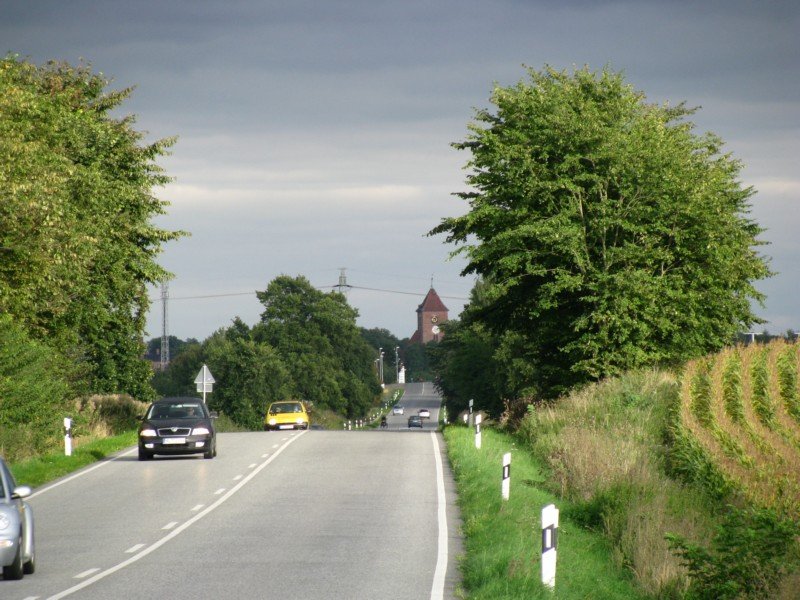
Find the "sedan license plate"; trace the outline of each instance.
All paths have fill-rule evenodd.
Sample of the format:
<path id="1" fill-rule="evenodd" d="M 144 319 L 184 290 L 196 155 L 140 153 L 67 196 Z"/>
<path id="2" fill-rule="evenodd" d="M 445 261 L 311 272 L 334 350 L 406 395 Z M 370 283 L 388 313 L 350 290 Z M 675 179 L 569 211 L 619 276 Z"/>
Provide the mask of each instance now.
<path id="1" fill-rule="evenodd" d="M 294 427 L 294 425 L 279 425 L 279 429 L 293 429 Z"/>
<path id="2" fill-rule="evenodd" d="M 185 437 L 169 437 L 163 439 L 163 445 L 179 444 L 183 444 L 187 443 Z"/>

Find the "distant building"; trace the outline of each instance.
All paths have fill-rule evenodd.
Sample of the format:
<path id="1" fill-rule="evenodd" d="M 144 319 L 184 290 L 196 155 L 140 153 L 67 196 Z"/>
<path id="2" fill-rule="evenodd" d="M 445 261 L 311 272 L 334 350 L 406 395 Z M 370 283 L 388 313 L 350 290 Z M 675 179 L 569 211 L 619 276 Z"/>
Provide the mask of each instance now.
<path id="1" fill-rule="evenodd" d="M 426 344 L 432 341 L 438 342 L 443 336 L 440 328 L 442 324 L 448 321 L 448 310 L 432 286 L 424 299 L 417 309 L 417 329 L 410 339 L 412 343 Z"/>

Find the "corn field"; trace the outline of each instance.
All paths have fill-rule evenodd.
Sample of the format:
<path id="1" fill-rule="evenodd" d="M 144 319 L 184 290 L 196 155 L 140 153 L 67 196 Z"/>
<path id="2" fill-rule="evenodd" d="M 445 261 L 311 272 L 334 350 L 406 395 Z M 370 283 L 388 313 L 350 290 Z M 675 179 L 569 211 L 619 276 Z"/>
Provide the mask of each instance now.
<path id="1" fill-rule="evenodd" d="M 729 493 L 739 494 L 759 506 L 772 508 L 793 519 L 800 518 L 800 391 L 798 387 L 798 366 L 800 362 L 800 345 L 779 340 L 766 345 L 739 346 L 727 349 L 716 355 L 692 361 L 686 365 L 681 382 L 680 401 L 672 421 L 677 469 L 721 495 Z"/>

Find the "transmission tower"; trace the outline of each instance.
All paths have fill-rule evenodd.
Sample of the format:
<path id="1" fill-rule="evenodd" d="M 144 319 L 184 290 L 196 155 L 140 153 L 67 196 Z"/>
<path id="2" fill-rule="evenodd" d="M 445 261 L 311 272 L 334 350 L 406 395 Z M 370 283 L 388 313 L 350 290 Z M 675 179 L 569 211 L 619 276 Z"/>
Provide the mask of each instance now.
<path id="1" fill-rule="evenodd" d="M 161 343 L 160 366 L 163 372 L 169 364 L 170 359 L 169 352 L 168 316 L 168 299 L 169 295 L 168 288 L 168 283 L 166 280 L 162 282 L 161 289 L 162 313 L 162 330 Z"/>
<path id="2" fill-rule="evenodd" d="M 340 268 L 340 273 L 338 285 L 334 286 L 334 287 L 338 288 L 339 293 L 345 295 L 351 286 L 347 282 L 345 272 L 347 268 Z"/>

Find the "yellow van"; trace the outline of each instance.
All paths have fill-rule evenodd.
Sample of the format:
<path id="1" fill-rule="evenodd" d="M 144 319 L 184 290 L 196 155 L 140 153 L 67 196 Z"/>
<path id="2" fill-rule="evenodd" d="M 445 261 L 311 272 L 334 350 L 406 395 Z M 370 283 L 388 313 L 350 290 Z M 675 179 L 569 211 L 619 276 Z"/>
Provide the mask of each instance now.
<path id="1" fill-rule="evenodd" d="M 303 402 L 299 401 L 279 401 L 270 405 L 264 420 L 264 431 L 274 430 L 297 429 L 308 429 L 310 420 L 309 415 Z"/>

